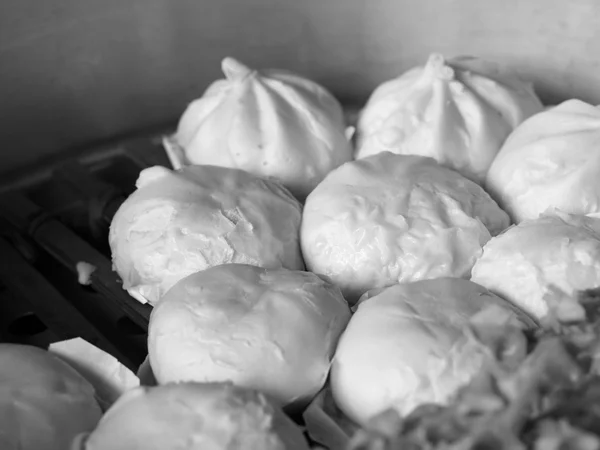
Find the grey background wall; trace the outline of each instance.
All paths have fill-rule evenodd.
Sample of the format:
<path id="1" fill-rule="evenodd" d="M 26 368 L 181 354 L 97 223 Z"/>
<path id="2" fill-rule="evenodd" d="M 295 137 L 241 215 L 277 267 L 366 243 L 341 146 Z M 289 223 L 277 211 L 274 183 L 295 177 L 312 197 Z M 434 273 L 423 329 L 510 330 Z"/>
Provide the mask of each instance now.
<path id="1" fill-rule="evenodd" d="M 329 87 L 343 102 L 362 102 L 377 84 L 424 60 L 429 52 L 440 51 L 448 55 L 470 53 L 504 62 L 535 81 L 539 93 L 551 103 L 573 96 L 600 104 L 600 3 L 594 0 L 283 0 L 1 0 L 0 5 L 0 172 L 8 172 L 62 151 L 176 121 L 188 101 L 200 95 L 208 83 L 220 75 L 219 62 L 228 54 L 255 66 L 288 68 L 309 76 Z"/>

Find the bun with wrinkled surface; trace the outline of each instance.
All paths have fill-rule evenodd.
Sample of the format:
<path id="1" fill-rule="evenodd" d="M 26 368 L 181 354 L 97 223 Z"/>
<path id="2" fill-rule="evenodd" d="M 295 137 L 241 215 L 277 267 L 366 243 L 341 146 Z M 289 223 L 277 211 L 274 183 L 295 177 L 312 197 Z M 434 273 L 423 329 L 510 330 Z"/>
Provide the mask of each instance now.
<path id="1" fill-rule="evenodd" d="M 482 285 L 525 310 L 539 319 L 544 319 L 548 314 L 551 307 L 570 320 L 580 320 L 585 317 L 583 309 L 576 302 L 576 292 L 600 286 L 600 218 L 564 214 L 556 211 L 551 215 L 544 215 L 537 219 L 524 221 L 491 240 L 484 246 L 483 254 L 473 267 L 471 280 Z"/>
<path id="2" fill-rule="evenodd" d="M 139 301 L 156 304 L 164 293 L 183 277 L 216 265 L 231 263 L 242 263 L 271 268 L 283 267 L 302 270 L 304 266 L 299 245 L 299 230 L 302 206 L 279 182 L 260 178 L 241 170 L 210 166 L 189 166 L 175 172 L 157 165 L 142 171 L 137 182 L 137 189 L 120 207 L 112 221 L 109 239 L 115 268 L 123 280 L 123 287 Z"/>
<path id="3" fill-rule="evenodd" d="M 587 214 L 600 212 L 600 112 L 600 108 L 577 100 L 569 100 L 532 117 L 519 126 L 507 140 L 490 168 L 486 181 L 486 189 L 510 215 L 514 222 L 518 223 L 524 220 L 536 219 L 548 209 L 555 209 L 571 214 Z"/>
<path id="4" fill-rule="evenodd" d="M 350 310 L 337 287 L 312 273 L 282 269 L 263 269 L 253 266 L 237 264 L 229 264 L 216 267 L 188 276 L 175 285 L 154 309 L 150 321 L 148 342 L 150 363 L 158 383 L 185 381 L 231 381 L 237 385 L 263 391 L 282 405 L 302 405 L 318 392 L 325 383 L 337 341 L 350 318 Z"/>
<path id="5" fill-rule="evenodd" d="M 509 226 L 509 218 L 479 185 L 426 157 L 397 155 L 387 152 L 348 163 L 331 172 L 306 200 L 301 228 L 301 245 L 305 261 L 310 271 L 330 277 L 342 290 L 347 300 L 352 303 L 367 290 L 394 284 L 446 276 L 469 278 L 472 265 L 481 253 L 481 248 L 490 238 Z"/>
<path id="6" fill-rule="evenodd" d="M 521 330 L 532 324 L 513 307 L 481 286 L 463 279 L 440 278 L 393 286 L 368 292 L 362 297 L 352 318 L 341 338 L 333 361 L 330 379 L 333 396 L 340 409 L 350 418 L 360 424 L 365 424 L 371 418 L 391 408 L 403 415 L 410 413 L 417 406 L 428 403 L 445 404 L 457 390 L 471 381 L 487 359 L 499 349 L 511 358 L 517 359 L 526 352 L 526 340 Z"/>

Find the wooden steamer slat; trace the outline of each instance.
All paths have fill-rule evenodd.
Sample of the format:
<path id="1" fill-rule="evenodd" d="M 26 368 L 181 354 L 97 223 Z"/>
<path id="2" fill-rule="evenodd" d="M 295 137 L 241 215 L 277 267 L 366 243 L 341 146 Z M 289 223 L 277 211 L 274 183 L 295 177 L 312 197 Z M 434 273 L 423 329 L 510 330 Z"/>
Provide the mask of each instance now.
<path id="1" fill-rule="evenodd" d="M 70 161 L 57 169 L 53 173 L 54 177 L 75 190 L 83 200 L 90 201 L 98 201 L 102 203 L 101 206 L 105 206 L 98 215 L 105 223 L 108 227 L 115 212 L 126 197 L 121 191 L 108 183 L 98 179 L 81 164 L 77 161 Z"/>
<path id="2" fill-rule="evenodd" d="M 142 168 L 152 167 L 158 165 L 171 168 L 171 165 L 168 157 L 162 145 L 162 142 L 160 138 L 154 139 L 145 139 L 133 140 L 127 144 L 126 155 L 139 165 Z"/>
<path id="3" fill-rule="evenodd" d="M 88 227 L 96 240 L 101 242 L 107 245 L 108 232 L 112 219 L 120 206 L 126 198 L 126 195 L 118 188 L 97 178 L 85 167 L 77 161 L 70 161 L 56 169 L 53 174 L 56 181 L 70 188 L 83 204 L 87 205 Z"/>
<path id="4" fill-rule="evenodd" d="M 115 356 L 124 364 L 133 370 L 137 370 L 137 365 L 105 336 L 97 329 L 34 268 L 20 254 L 5 238 L 0 238 L 0 253 L 3 257 L 0 263 L 0 277 L 4 285 L 13 293 L 26 299 L 32 305 L 40 319 L 52 329 L 59 339 L 68 339 L 78 336 Z"/>
<path id="5" fill-rule="evenodd" d="M 33 306 L 23 297 L 10 291 L 6 286 L 2 285 L 0 288 L 0 342 L 4 342 L 38 346 L 42 348 L 46 348 L 52 343 L 60 340 L 56 333 L 41 319 Z"/>
<path id="6" fill-rule="evenodd" d="M 49 330 L 29 338 L 23 335 L 22 342 L 45 346 L 49 341 L 66 339 L 79 336 L 112 354 L 135 371 L 146 353 L 145 336 L 152 306 L 141 304 L 126 293 L 118 276 L 112 269 L 107 239 L 110 224 L 115 213 L 127 196 L 136 189 L 134 183 L 141 169 L 151 166 L 160 165 L 171 167 L 159 136 L 155 138 L 141 138 L 129 139 L 111 151 L 104 151 L 91 161 L 73 158 L 47 169 L 47 175 L 36 182 L 6 190 L 0 196 L 0 232 L 0 250 L 5 258 L 0 273 L 0 278 L 7 281 L 0 297 L 0 311 L 8 314 L 0 324 L 0 333 L 13 325 L 14 319 L 26 315 L 38 317 Z M 96 268 L 90 277 L 91 285 L 86 289 L 77 283 L 77 265 L 80 261 L 88 263 Z M 27 241 L 27 235 L 31 240 L 30 244 L 21 245 L 23 237 Z"/>
<path id="7" fill-rule="evenodd" d="M 91 276 L 91 285 L 93 289 L 102 294 L 110 301 L 114 302 L 138 325 L 147 331 L 148 323 L 151 310 L 151 306 L 142 304 L 131 297 L 123 289 L 117 274 L 113 272 L 111 261 L 61 223 L 48 215 L 38 206 L 22 195 L 14 193 L 8 193 L 0 196 L 0 214 L 5 215 L 8 220 L 18 229 L 27 231 L 34 241 L 76 276 L 78 262 L 85 262 L 93 265 L 96 269 Z"/>

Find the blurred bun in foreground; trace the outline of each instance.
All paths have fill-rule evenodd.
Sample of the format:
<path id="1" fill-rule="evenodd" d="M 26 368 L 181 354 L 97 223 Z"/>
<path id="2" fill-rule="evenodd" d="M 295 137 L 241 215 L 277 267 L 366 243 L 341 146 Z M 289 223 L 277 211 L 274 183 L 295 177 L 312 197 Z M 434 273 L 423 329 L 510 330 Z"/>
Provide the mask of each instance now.
<path id="1" fill-rule="evenodd" d="M 79 436 L 72 446 L 72 450 L 285 450 L 305 450 L 309 449 L 300 429 L 280 410 L 271 404 L 262 394 L 235 387 L 230 384 L 177 383 L 148 388 L 138 387 L 123 396 L 110 408 L 92 433 Z"/>
<path id="2" fill-rule="evenodd" d="M 45 350 L 31 346 L 11 344 L 0 344 L 0 450 L 67 450 L 75 435 L 90 431 L 96 426 L 102 415 L 102 411 L 96 399 L 94 387 L 73 368 L 58 357 Z"/>

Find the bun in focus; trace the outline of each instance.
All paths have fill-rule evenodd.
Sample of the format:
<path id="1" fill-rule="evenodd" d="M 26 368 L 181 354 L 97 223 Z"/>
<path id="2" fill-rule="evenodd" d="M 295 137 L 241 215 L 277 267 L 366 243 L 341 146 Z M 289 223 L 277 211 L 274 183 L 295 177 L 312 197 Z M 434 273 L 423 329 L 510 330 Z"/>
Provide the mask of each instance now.
<path id="1" fill-rule="evenodd" d="M 540 320 L 546 318 L 551 309 L 567 320 L 584 320 L 585 313 L 580 305 L 575 300 L 577 292 L 600 286 L 600 218 L 564 214 L 556 211 L 551 215 L 543 215 L 537 219 L 524 221 L 491 240 L 484 246 L 483 254 L 474 266 L 471 279 L 520 307 Z"/>
<path id="2" fill-rule="evenodd" d="M 314 82 L 295 74 L 279 70 L 252 70 L 233 58 L 225 58 L 221 65 L 226 78 L 213 83 L 201 97 L 190 104 L 182 116 L 173 140 L 181 150 L 180 160 L 193 164 L 204 164 L 241 169 L 257 175 L 277 178 L 298 198 L 303 200 L 328 172 L 352 158 L 352 147 L 346 135 L 343 112 L 340 104 L 326 89 Z"/>
<path id="3" fill-rule="evenodd" d="M 404 156 L 384 152 L 348 163 L 331 172 L 306 200 L 301 228 L 301 244 L 305 262 L 310 271 L 327 276 L 340 287 L 347 300 L 353 304 L 366 290 L 407 282 L 447 276 L 469 278 L 472 266 L 480 255 L 482 247 L 490 238 L 509 226 L 509 218 L 480 186 L 454 171 L 440 165 L 430 158 L 418 156 Z"/>
<path id="4" fill-rule="evenodd" d="M 358 144 L 357 158 L 363 158 L 384 151 L 390 151 L 397 154 L 427 156 L 477 182 L 482 184 L 489 167 L 508 135 L 524 120 L 543 109 L 542 104 L 536 95 L 531 84 L 523 81 L 514 74 L 491 62 L 468 56 L 457 57 L 447 60 L 440 54 L 432 54 L 425 65 L 408 71 L 397 78 L 383 83 L 372 94 L 360 117 L 357 130 Z"/>
<path id="5" fill-rule="evenodd" d="M 237 385 L 263 391 L 280 404 L 300 406 L 308 402 L 324 385 L 337 342 L 350 317 L 350 309 L 336 286 L 312 273 L 282 269 L 262 269 L 251 265 L 229 264 L 216 267 L 188 276 L 175 285 L 154 309 L 150 321 L 148 342 L 150 363 L 158 383 L 186 381 L 212 382 L 217 381 L 230 381 Z"/>
<path id="6" fill-rule="evenodd" d="M 439 278 L 394 286 L 370 291 L 362 297 L 354 314 L 341 338 L 333 361 L 330 379 L 333 397 L 341 410 L 351 419 L 364 425 L 369 419 L 392 407 L 401 415 L 409 414 L 417 406 L 428 403 L 446 404 L 459 388 L 470 382 L 492 354 L 498 353 L 497 357 L 517 359 L 526 355 L 526 340 L 521 330 L 531 323 L 514 307 L 479 285 L 463 279 Z"/>
<path id="7" fill-rule="evenodd" d="M 559 210 L 569 214 L 587 214 L 600 212 L 600 108 L 577 100 L 569 100 L 534 116 L 527 120 L 515 130 L 507 140 L 490 168 L 486 181 L 486 189 L 510 215 L 514 222 L 536 219 L 548 210 Z"/>
<path id="8" fill-rule="evenodd" d="M 139 301 L 156 304 L 164 293 L 185 276 L 220 264 L 241 263 L 271 268 L 283 267 L 302 270 L 304 266 L 299 245 L 299 232 L 302 210 L 300 203 L 277 181 L 262 179 L 241 170 L 210 166 L 189 166 L 175 172 L 157 165 L 142 171 L 137 182 L 137 189 L 120 207 L 112 221 L 109 239 L 115 268 L 123 280 L 123 287 Z"/>

